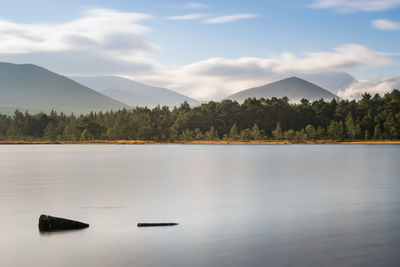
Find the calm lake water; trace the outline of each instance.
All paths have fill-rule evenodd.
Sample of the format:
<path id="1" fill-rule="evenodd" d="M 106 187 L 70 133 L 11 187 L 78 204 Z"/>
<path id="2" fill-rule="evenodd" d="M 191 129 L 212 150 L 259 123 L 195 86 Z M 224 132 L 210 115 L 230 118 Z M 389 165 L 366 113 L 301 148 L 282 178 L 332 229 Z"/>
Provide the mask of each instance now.
<path id="1" fill-rule="evenodd" d="M 0 151 L 0 266 L 264 266 L 400 266 L 400 146 L 391 145 L 2 145 Z M 38 230 L 38 218 L 41 213 L 89 222 L 90 228 L 78 231 L 41 234 Z M 179 226 L 159 228 L 136 228 L 137 222 L 179 222 Z"/>

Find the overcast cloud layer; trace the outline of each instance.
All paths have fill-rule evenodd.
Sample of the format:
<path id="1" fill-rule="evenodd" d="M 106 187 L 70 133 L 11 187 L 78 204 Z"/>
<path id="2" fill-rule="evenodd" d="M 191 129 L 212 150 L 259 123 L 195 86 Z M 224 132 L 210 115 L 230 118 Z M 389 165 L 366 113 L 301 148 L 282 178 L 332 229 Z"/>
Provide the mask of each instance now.
<path id="1" fill-rule="evenodd" d="M 347 71 L 366 66 L 382 66 L 394 63 L 385 55 L 358 44 L 343 44 L 329 51 L 313 52 L 306 52 L 302 54 L 284 53 L 278 56 L 262 58 L 250 57 L 233 59 L 223 58 L 211 58 L 180 66 L 170 66 L 151 60 L 147 56 L 159 47 L 147 40 L 146 33 L 151 30 L 142 24 L 144 20 L 153 18 L 146 14 L 121 12 L 107 9 L 95 9 L 85 11 L 81 18 L 61 24 L 20 24 L 0 19 L 0 60 L 18 63 L 34 63 L 66 75 L 120 75 L 148 84 L 166 87 L 200 100 L 218 100 L 237 91 L 301 73 L 310 74 L 326 72 Z M 381 79 L 349 88 L 340 92 L 341 97 L 355 98 L 368 85 L 370 92 L 381 91 L 397 84 L 389 79 Z M 237 17 L 219 17 L 207 23 L 223 23 L 234 20 L 253 17 L 252 13 Z M 317 1 L 321 4 L 341 1 Z M 195 17 L 178 18 L 173 19 L 192 19 Z"/>

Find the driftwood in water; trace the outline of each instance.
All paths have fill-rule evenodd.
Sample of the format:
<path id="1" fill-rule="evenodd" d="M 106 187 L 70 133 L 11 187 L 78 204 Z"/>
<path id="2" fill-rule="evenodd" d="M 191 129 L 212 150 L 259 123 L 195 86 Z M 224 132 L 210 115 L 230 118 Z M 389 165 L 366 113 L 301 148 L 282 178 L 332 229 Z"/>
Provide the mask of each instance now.
<path id="1" fill-rule="evenodd" d="M 63 218 L 60 218 L 47 215 L 41 215 L 39 219 L 39 230 L 42 231 L 50 231 L 69 230 L 80 229 L 89 227 L 89 224 L 84 223 Z"/>
<path id="2" fill-rule="evenodd" d="M 137 227 L 151 227 L 166 226 L 174 226 L 179 224 L 177 223 L 139 223 L 138 222 Z"/>

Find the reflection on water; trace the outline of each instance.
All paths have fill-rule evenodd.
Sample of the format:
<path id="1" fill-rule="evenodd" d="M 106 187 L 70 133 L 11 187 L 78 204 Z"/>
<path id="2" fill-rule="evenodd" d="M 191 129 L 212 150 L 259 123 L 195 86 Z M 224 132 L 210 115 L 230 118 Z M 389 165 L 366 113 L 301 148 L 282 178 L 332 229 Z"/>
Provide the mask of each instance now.
<path id="1" fill-rule="evenodd" d="M 93 145 L 62 145 L 18 146 L 0 146 L 0 266 L 263 266 L 400 266 L 400 184 L 399 147 L 394 145 L 150 145 L 143 146 Z M 83 230 L 43 234 L 38 231 L 38 220 L 40 213 L 88 222 L 90 227 Z M 171 222 L 179 222 L 177 227 L 137 228 L 137 222 Z"/>

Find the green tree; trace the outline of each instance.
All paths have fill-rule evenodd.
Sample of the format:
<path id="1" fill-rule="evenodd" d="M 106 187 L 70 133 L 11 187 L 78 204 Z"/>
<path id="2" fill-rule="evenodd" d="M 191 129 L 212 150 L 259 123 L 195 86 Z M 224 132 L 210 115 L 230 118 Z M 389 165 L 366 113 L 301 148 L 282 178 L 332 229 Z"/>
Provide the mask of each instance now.
<path id="1" fill-rule="evenodd" d="M 194 135 L 193 131 L 189 130 L 190 129 L 185 129 L 182 133 L 182 137 L 184 141 L 192 141 L 194 139 Z"/>
<path id="2" fill-rule="evenodd" d="M 229 139 L 232 140 L 237 140 L 239 136 L 239 133 L 237 128 L 236 123 L 234 123 L 230 130 L 229 135 Z"/>
<path id="3" fill-rule="evenodd" d="M 289 130 L 284 132 L 284 138 L 287 140 L 294 140 L 296 136 L 296 132 L 292 129 Z"/>
<path id="4" fill-rule="evenodd" d="M 278 122 L 274 131 L 272 131 L 272 135 L 275 140 L 282 140 L 283 138 L 283 132 L 280 122 Z"/>
<path id="5" fill-rule="evenodd" d="M 245 129 L 240 132 L 240 140 L 247 141 L 253 140 L 252 139 L 251 130 L 248 128 Z"/>
<path id="6" fill-rule="evenodd" d="M 365 130 L 364 137 L 365 140 L 369 140 L 370 138 L 370 134 L 368 130 Z"/>
<path id="7" fill-rule="evenodd" d="M 378 123 L 375 127 L 373 138 L 374 140 L 378 140 L 382 139 L 383 135 L 382 137 L 382 132 L 381 128 L 379 124 Z"/>
<path id="8" fill-rule="evenodd" d="M 306 138 L 310 140 L 312 140 L 316 139 L 317 135 L 317 133 L 314 127 L 310 124 L 308 124 L 305 128 Z"/>
<path id="9" fill-rule="evenodd" d="M 386 118 L 386 119 L 383 125 L 384 127 L 384 132 L 386 137 L 390 139 L 398 139 L 400 136 L 400 122 L 398 119 L 397 121 L 394 115 L 393 117 L 393 113 L 390 112 Z"/>
<path id="10" fill-rule="evenodd" d="M 58 135 L 57 128 L 56 124 L 52 121 L 50 121 L 47 125 L 44 131 L 44 138 L 47 140 L 56 140 Z"/>
<path id="11" fill-rule="evenodd" d="M 251 136 L 253 140 L 262 140 L 262 134 L 257 124 L 254 124 L 254 125 L 251 131 Z"/>
<path id="12" fill-rule="evenodd" d="M 304 129 L 299 130 L 301 131 L 296 131 L 296 139 L 299 140 L 307 140 L 307 135 Z"/>
<path id="13" fill-rule="evenodd" d="M 347 134 L 350 139 L 353 139 L 358 138 L 361 133 L 361 130 L 360 125 L 355 123 L 351 114 L 349 113 L 346 118 L 345 123 Z"/>
<path id="14" fill-rule="evenodd" d="M 344 137 L 344 130 L 343 123 L 342 121 L 338 122 L 336 121 L 332 121 L 327 130 L 329 137 L 334 140 L 342 140 Z"/>
<path id="15" fill-rule="evenodd" d="M 179 131 L 175 128 L 177 127 L 172 126 L 169 130 L 169 140 L 172 141 L 176 141 L 180 139 Z"/>
<path id="16" fill-rule="evenodd" d="M 215 141 L 219 139 L 218 133 L 215 129 L 214 126 L 211 126 L 210 130 L 205 133 L 206 140 L 213 141 Z"/>
<path id="17" fill-rule="evenodd" d="M 204 136 L 199 128 L 195 128 L 194 132 L 194 136 L 196 140 L 204 140 Z"/>
<path id="18" fill-rule="evenodd" d="M 83 141 L 89 141 L 94 139 L 93 135 L 92 135 L 88 129 L 84 129 L 81 135 L 80 140 Z"/>

